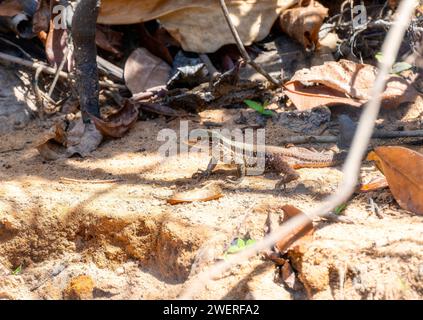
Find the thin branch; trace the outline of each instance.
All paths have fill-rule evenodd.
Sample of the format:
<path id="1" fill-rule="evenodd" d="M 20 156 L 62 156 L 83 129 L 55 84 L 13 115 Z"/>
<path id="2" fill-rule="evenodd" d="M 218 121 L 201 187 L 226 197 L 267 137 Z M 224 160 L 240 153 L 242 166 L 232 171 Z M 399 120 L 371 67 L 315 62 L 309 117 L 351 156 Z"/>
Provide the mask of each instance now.
<path id="1" fill-rule="evenodd" d="M 180 299 L 191 299 L 202 291 L 207 283 L 233 266 L 247 261 L 258 253 L 272 246 L 279 240 L 288 236 L 290 232 L 304 223 L 308 219 L 323 216 L 339 205 L 349 200 L 354 191 L 356 185 L 361 164 L 361 160 L 365 153 L 380 109 L 382 93 L 385 87 L 386 79 L 398 53 L 402 38 L 403 38 L 415 7 L 418 1 L 412 0 L 405 0 L 400 3 L 397 13 L 396 22 L 392 27 L 387 36 L 382 47 L 383 59 L 379 66 L 379 72 L 372 90 L 372 98 L 363 112 L 354 139 L 344 167 L 344 178 L 336 193 L 326 199 L 324 204 L 314 209 L 310 209 L 307 215 L 298 215 L 282 225 L 276 230 L 254 245 L 234 255 L 225 261 L 222 261 L 207 269 L 201 273 L 189 283 L 185 291 L 181 295 Z"/>
<path id="2" fill-rule="evenodd" d="M 30 61 L 0 52 L 0 60 L 14 63 L 22 65 L 26 67 L 31 68 L 35 70 L 39 68 L 44 72 L 48 74 L 55 75 L 57 70 L 48 66 L 43 63 Z M 126 86 L 124 85 L 117 84 L 104 81 L 99 81 L 100 86 L 108 88 L 126 89 Z M 70 74 L 63 71 L 59 72 L 59 76 L 66 79 L 71 79 Z"/>
<path id="3" fill-rule="evenodd" d="M 240 37 L 231 19 L 230 14 L 226 5 L 225 0 L 219 0 L 224 15 L 233 36 L 235 40 L 237 46 L 241 54 L 245 61 L 253 67 L 257 72 L 261 74 L 271 83 L 276 86 L 280 86 L 281 82 L 275 79 L 251 58 L 244 46 Z"/>
<path id="4" fill-rule="evenodd" d="M 308 135 L 310 136 L 293 136 L 285 137 L 280 140 L 280 144 L 294 144 L 317 143 L 336 143 L 340 139 L 336 136 L 323 135 L 325 136 Z M 410 131 L 375 131 L 372 135 L 371 139 L 384 139 L 407 138 L 412 138 L 423 137 L 423 130 L 412 130 Z"/>

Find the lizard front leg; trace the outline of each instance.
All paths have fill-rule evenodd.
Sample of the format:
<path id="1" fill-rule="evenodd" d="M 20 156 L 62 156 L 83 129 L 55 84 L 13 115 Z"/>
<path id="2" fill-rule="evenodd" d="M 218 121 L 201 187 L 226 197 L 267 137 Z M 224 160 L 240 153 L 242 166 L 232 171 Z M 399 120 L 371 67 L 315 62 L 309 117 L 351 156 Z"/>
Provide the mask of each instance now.
<path id="1" fill-rule="evenodd" d="M 99 106 L 99 93 L 98 74 L 96 58 L 97 52 L 95 40 L 96 28 L 96 23 L 99 11 L 100 4 L 100 0 L 80 0 L 76 5 L 72 21 L 72 37 L 74 45 L 74 52 L 76 72 L 76 85 L 78 93 L 82 115 L 84 123 L 90 123 L 90 115 L 100 117 Z"/>
<path id="2" fill-rule="evenodd" d="M 297 180 L 300 176 L 289 164 L 284 158 L 284 157 L 280 155 L 276 155 L 272 154 L 274 155 L 267 155 L 266 160 L 271 168 L 282 175 L 282 177 L 280 181 L 276 184 L 275 188 L 278 189 L 282 187 L 283 185 L 284 191 L 286 188 L 286 184 L 292 181 Z"/>

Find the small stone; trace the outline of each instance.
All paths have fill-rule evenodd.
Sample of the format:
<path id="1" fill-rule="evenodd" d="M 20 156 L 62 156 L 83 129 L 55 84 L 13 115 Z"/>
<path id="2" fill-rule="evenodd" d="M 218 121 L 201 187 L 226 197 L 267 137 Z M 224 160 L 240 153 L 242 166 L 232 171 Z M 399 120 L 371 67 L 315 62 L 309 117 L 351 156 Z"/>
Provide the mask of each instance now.
<path id="1" fill-rule="evenodd" d="M 63 291 L 64 299 L 71 300 L 88 300 L 93 299 L 94 281 L 90 276 L 84 275 L 80 275 L 71 279 L 69 283 L 67 288 Z"/>
<path id="2" fill-rule="evenodd" d="M 125 273 L 125 269 L 122 267 L 120 267 L 116 269 L 116 274 L 119 275 L 123 275 Z"/>

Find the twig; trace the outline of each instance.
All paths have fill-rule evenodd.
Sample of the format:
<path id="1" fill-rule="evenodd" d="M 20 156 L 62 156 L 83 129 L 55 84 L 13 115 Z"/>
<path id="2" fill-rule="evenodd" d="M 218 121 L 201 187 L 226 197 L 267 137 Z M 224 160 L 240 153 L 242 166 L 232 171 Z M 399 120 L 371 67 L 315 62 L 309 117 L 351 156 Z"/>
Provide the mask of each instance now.
<path id="1" fill-rule="evenodd" d="M 43 63 L 38 62 L 34 62 L 20 58 L 0 52 L 0 60 L 11 62 L 22 65 L 29 68 L 35 69 L 40 68 L 42 72 L 53 75 L 57 74 L 56 73 L 56 69 L 48 66 Z M 126 86 L 118 84 L 106 82 L 107 81 L 99 81 L 100 86 L 108 88 L 126 89 Z M 71 79 L 70 74 L 63 71 L 59 72 L 59 76 L 66 79 Z"/>
<path id="2" fill-rule="evenodd" d="M 80 183 L 99 184 L 107 184 L 116 183 L 124 181 L 123 179 L 117 179 L 99 180 L 89 180 L 75 179 L 63 177 L 60 177 L 59 181 L 63 182 L 64 183 Z"/>
<path id="3" fill-rule="evenodd" d="M 57 70 L 56 71 L 53 81 L 50 88 L 48 92 L 48 97 L 51 97 L 57 83 L 59 76 L 60 73 L 63 69 L 66 62 L 67 61 L 70 49 L 70 42 L 69 40 L 66 48 L 64 52 L 62 60 Z"/>
<path id="4" fill-rule="evenodd" d="M 16 48 L 21 51 L 21 52 L 26 58 L 31 59 L 32 59 L 31 55 L 26 52 L 23 48 L 11 41 L 9 41 L 9 40 L 2 37 L 0 37 L 0 40 Z"/>
<path id="5" fill-rule="evenodd" d="M 250 57 L 244 46 L 240 37 L 231 19 L 228 9 L 226 5 L 225 0 L 219 0 L 224 15 L 233 36 L 235 40 L 237 46 L 241 54 L 245 61 L 253 67 L 257 72 L 261 74 L 271 83 L 276 86 L 280 86 L 281 82 L 275 79 L 268 73 Z"/>
<path id="6" fill-rule="evenodd" d="M 295 144 L 316 143 L 334 143 L 338 142 L 339 137 L 335 136 L 319 136 L 312 135 L 308 136 L 292 136 L 283 138 L 278 142 L 281 144 Z M 404 138 L 423 137 L 423 130 L 414 130 L 410 131 L 377 131 L 372 134 L 372 139 L 387 139 Z"/>
<path id="7" fill-rule="evenodd" d="M 0 154 L 3 154 L 12 152 L 21 151 L 25 149 L 25 147 L 23 146 L 21 147 L 15 148 L 4 150 L 0 150 Z"/>
<path id="8" fill-rule="evenodd" d="M 300 227 L 308 219 L 324 215 L 349 199 L 353 193 L 357 182 L 361 163 L 374 127 L 380 108 L 381 102 L 381 98 L 385 85 L 386 79 L 398 53 L 400 45 L 417 2 L 414 0 L 405 0 L 400 3 L 397 13 L 396 23 L 390 30 L 384 42 L 382 49 L 383 59 L 380 65 L 379 72 L 372 90 L 372 98 L 363 112 L 361 116 L 357 131 L 354 138 L 353 143 L 344 167 L 344 178 L 336 193 L 326 199 L 324 204 L 314 209 L 308 210 L 308 216 L 304 215 L 298 215 L 282 225 L 276 230 L 254 245 L 234 255 L 226 260 L 220 262 L 200 273 L 188 286 L 181 296 L 180 299 L 189 299 L 203 290 L 205 285 L 215 277 L 221 274 L 234 265 L 247 261 L 261 251 L 266 249 L 285 237 L 296 228 Z"/>

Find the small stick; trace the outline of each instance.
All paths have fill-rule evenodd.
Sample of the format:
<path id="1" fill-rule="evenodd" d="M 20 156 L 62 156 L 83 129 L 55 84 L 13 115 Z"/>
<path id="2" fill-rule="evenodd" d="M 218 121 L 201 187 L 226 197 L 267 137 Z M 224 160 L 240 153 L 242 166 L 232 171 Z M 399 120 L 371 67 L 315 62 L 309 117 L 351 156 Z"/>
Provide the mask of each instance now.
<path id="1" fill-rule="evenodd" d="M 63 177 L 60 177 L 59 180 L 60 182 L 67 183 L 80 183 L 99 184 L 105 184 L 121 182 L 124 180 L 122 179 L 118 179 L 100 180 L 89 180 L 75 179 Z"/>
<path id="2" fill-rule="evenodd" d="M 68 44 L 63 55 L 63 58 L 56 72 L 52 83 L 48 93 L 48 97 L 51 97 L 57 83 L 59 76 L 60 72 L 62 71 L 67 60 L 70 49 L 70 45 L 68 42 Z"/>
<path id="3" fill-rule="evenodd" d="M 42 72 L 44 72 L 48 74 L 55 75 L 57 70 L 54 68 L 48 66 L 43 63 L 30 61 L 0 52 L 0 60 L 2 60 L 18 64 L 34 69 L 40 68 Z M 126 89 L 126 86 L 118 84 L 106 82 L 107 81 L 99 81 L 100 86 L 108 88 Z M 68 72 L 60 71 L 59 76 L 66 79 L 72 79 Z"/>
<path id="4" fill-rule="evenodd" d="M 338 142 L 338 136 L 319 136 L 311 135 L 309 136 L 294 136 L 282 138 L 279 142 L 281 144 L 295 144 L 316 143 L 334 143 Z M 387 139 L 404 138 L 423 137 L 423 130 L 416 130 L 412 131 L 375 131 L 371 138 L 374 139 Z"/>
<path id="5" fill-rule="evenodd" d="M 233 36 L 235 40 L 237 46 L 241 54 L 245 61 L 253 67 L 257 72 L 261 74 L 271 83 L 276 86 L 280 86 L 281 82 L 275 79 L 269 74 L 259 65 L 253 60 L 251 58 L 246 50 L 238 33 L 231 19 L 228 9 L 226 5 L 225 0 L 220 0 L 220 4 L 224 15 Z"/>
<path id="6" fill-rule="evenodd" d="M 0 150 L 0 154 L 3 154 L 17 151 L 21 151 L 25 149 L 25 147 L 23 146 L 21 147 L 15 148 L 4 150 Z"/>

